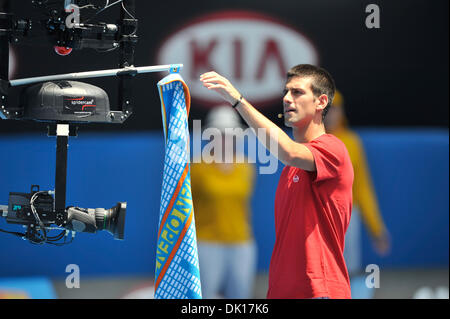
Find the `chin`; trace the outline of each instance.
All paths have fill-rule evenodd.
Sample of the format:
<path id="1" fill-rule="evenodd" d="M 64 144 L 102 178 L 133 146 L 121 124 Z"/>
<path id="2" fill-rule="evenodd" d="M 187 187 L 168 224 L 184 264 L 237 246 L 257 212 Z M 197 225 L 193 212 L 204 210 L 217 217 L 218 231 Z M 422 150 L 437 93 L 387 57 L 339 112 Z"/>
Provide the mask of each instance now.
<path id="1" fill-rule="evenodd" d="M 301 120 L 296 117 L 292 116 L 292 114 L 288 114 L 290 115 L 285 115 L 284 120 L 284 122 L 285 126 L 290 127 L 294 127 L 296 123 L 297 123 Z"/>
<path id="2" fill-rule="evenodd" d="M 288 127 L 292 127 L 292 123 L 288 122 L 290 121 L 285 120 L 284 123 L 285 126 Z"/>

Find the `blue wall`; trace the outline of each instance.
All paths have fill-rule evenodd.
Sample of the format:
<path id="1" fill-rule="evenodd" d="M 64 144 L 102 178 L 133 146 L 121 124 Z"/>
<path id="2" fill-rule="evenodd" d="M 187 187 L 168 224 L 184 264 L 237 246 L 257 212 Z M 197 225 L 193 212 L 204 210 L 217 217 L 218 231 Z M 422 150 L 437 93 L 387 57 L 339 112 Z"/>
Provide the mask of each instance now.
<path id="1" fill-rule="evenodd" d="M 449 145 L 448 130 L 391 130 L 387 131 L 369 130 L 359 130 L 362 138 L 370 165 L 374 184 L 379 200 L 380 208 L 392 238 L 392 251 L 389 257 L 383 258 L 376 257 L 366 235 L 363 241 L 363 260 L 365 264 L 373 263 L 392 267 L 401 266 L 448 266 L 449 250 Z"/>
<path id="2" fill-rule="evenodd" d="M 110 234 L 103 232 L 96 234 L 78 233 L 73 243 L 64 247 L 36 246 L 7 234 L 0 234 L 0 276 L 42 276 L 61 277 L 66 275 L 65 268 L 68 264 L 78 264 L 82 273 L 86 275 L 153 275 L 154 261 L 164 150 L 162 133 L 87 133 L 80 130 L 78 137 L 69 139 L 67 190 L 67 204 L 90 208 L 101 207 L 109 208 L 119 201 L 128 201 L 125 241 L 115 241 Z M 448 130 L 411 129 L 407 130 L 365 130 L 359 131 L 366 150 L 381 208 L 392 238 L 393 245 L 391 255 L 381 258 L 376 256 L 365 233 L 363 237 L 363 260 L 364 264 L 375 263 L 381 266 L 402 267 L 448 266 L 449 238 L 449 147 Z M 55 139 L 42 134 L 24 135 L 1 135 L 0 140 L 0 204 L 7 205 L 9 192 L 29 192 L 30 184 L 38 184 L 45 190 L 54 188 Z M 275 188 L 283 165 L 279 165 L 278 173 L 271 175 L 259 175 L 252 202 L 254 230 L 259 250 L 258 268 L 267 271 L 274 241 L 273 204 Z M 0 217 L 0 228 L 10 230 L 21 231 L 21 226 L 8 224 Z"/>

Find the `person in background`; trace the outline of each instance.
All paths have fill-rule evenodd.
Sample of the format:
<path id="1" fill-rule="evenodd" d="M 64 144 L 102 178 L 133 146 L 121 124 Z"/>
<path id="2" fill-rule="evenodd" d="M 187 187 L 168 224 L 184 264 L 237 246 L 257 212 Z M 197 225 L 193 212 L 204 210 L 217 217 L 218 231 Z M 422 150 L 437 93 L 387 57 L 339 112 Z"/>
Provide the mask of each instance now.
<path id="1" fill-rule="evenodd" d="M 345 144 L 350 156 L 354 170 L 353 199 L 354 203 L 350 223 L 346 233 L 344 255 L 351 280 L 352 298 L 372 298 L 374 290 L 366 287 L 365 282 L 365 274 L 362 263 L 361 256 L 362 251 L 361 246 L 361 219 L 368 230 L 374 247 L 377 253 L 381 256 L 388 254 L 390 250 L 390 241 L 388 232 L 379 209 L 377 198 L 372 182 L 363 146 L 357 133 L 350 129 L 345 115 L 344 104 L 344 100 L 340 91 L 336 90 L 332 105 L 324 121 L 327 133 L 331 133 L 340 139 Z"/>
<path id="2" fill-rule="evenodd" d="M 241 128 L 241 123 L 239 117 L 234 110 L 227 106 L 213 108 L 208 114 L 206 120 L 206 127 L 219 129 L 221 134 L 222 160 L 210 163 L 192 163 L 191 170 L 192 193 L 195 212 L 200 274 L 203 298 L 207 299 L 220 298 L 235 299 L 252 298 L 254 280 L 256 269 L 256 246 L 253 238 L 250 205 L 250 201 L 254 186 L 255 168 L 246 159 L 244 163 L 238 163 L 234 160 L 230 163 L 225 163 L 225 152 L 232 152 L 235 158 L 235 147 L 228 149 L 224 148 L 226 138 L 225 129 Z"/>

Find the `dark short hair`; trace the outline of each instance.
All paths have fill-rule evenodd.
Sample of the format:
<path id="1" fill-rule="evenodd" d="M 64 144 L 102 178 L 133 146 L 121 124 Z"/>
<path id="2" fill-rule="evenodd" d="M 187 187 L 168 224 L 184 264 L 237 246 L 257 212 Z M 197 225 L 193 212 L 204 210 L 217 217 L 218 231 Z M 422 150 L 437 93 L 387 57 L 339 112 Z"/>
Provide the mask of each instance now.
<path id="1" fill-rule="evenodd" d="M 328 71 L 320 67 L 308 64 L 301 64 L 291 68 L 287 74 L 287 81 L 289 82 L 292 78 L 297 77 L 310 77 L 313 79 L 311 84 L 311 88 L 313 93 L 316 98 L 323 94 L 327 95 L 328 99 L 328 104 L 324 109 L 322 113 L 322 120 L 325 117 L 333 100 L 335 92 L 335 84 L 334 80 Z"/>

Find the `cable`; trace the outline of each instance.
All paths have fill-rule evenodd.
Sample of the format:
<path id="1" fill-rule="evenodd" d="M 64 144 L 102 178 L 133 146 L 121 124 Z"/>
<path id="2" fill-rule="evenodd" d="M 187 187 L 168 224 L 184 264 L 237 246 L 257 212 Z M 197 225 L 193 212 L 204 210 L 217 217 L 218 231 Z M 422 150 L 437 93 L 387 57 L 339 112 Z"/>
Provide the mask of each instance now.
<path id="1" fill-rule="evenodd" d="M 58 241 L 63 238 L 66 232 L 64 229 L 61 233 L 55 236 L 49 237 L 51 236 L 47 237 L 47 239 L 48 241 L 53 242 Z"/>
<path id="2" fill-rule="evenodd" d="M 119 0 L 113 3 L 109 4 L 109 0 L 107 0 L 107 1 L 104 7 L 98 11 L 92 16 L 90 17 L 86 20 L 81 23 L 85 23 L 89 21 L 102 12 L 107 9 L 117 4 L 122 2 L 124 0 Z"/>
<path id="3" fill-rule="evenodd" d="M 136 19 L 126 8 L 124 3 L 122 1 L 122 7 L 123 9 L 132 19 L 136 20 Z M 135 27 L 132 33 L 131 33 L 127 35 L 126 36 L 126 37 L 133 36 L 136 34 L 138 27 L 136 24 Z M 122 39 L 118 42 L 122 42 L 124 40 Z"/>
<path id="4" fill-rule="evenodd" d="M 83 6 L 79 7 L 80 11 L 82 9 L 89 8 L 98 9 L 98 7 L 92 4 L 90 4 Z"/>
<path id="5" fill-rule="evenodd" d="M 48 191 L 41 191 L 34 193 L 30 200 L 30 206 L 33 214 L 36 220 L 43 229 L 45 227 L 40 218 L 35 207 L 34 208 L 34 203 L 36 199 L 37 199 L 39 195 L 44 193 L 48 194 Z"/>
<path id="6" fill-rule="evenodd" d="M 114 51 L 118 49 L 119 48 L 121 47 L 118 45 L 116 46 L 112 47 L 114 48 L 106 49 L 93 49 L 97 52 L 102 53 Z"/>
<path id="7" fill-rule="evenodd" d="M 70 242 L 69 240 L 67 243 L 66 238 L 67 240 L 67 236 L 64 237 L 64 242 L 59 243 L 55 242 L 46 242 L 49 244 L 56 246 L 62 246 L 72 243 L 73 241 L 74 236 L 71 236 Z"/>
<path id="8" fill-rule="evenodd" d="M 75 235 L 75 232 L 72 232 L 72 235 L 70 241 L 67 241 L 67 236 L 68 238 L 69 231 L 63 230 L 63 232 L 53 238 L 55 238 L 54 240 L 48 240 L 47 243 L 53 245 L 57 246 L 61 246 L 66 245 L 72 243 L 73 239 Z M 56 242 L 62 239 L 64 236 L 64 241 L 62 242 Z M 58 238 L 57 240 L 56 238 L 57 236 Z"/>
<path id="9" fill-rule="evenodd" d="M 35 200 L 37 199 L 40 194 L 47 194 L 50 192 L 46 191 L 39 191 L 34 194 L 33 195 L 30 200 L 30 205 L 31 209 L 36 221 L 39 226 L 41 230 L 43 235 L 43 239 L 36 243 L 42 244 L 46 242 L 47 240 L 47 234 L 44 223 L 41 220 L 34 205 Z M 36 234 L 38 234 L 38 231 L 36 230 Z M 37 229 L 37 224 L 35 228 L 36 229 Z"/>
<path id="10" fill-rule="evenodd" d="M 122 1 L 122 7 L 127 14 L 133 19 L 136 20 L 136 19 L 126 8 L 123 2 L 123 0 Z"/>
<path id="11" fill-rule="evenodd" d="M 8 231 L 1 229 L 0 228 L 0 232 L 9 234 L 17 236 L 23 238 L 25 235 L 25 233 L 14 232 Z"/>
<path id="12" fill-rule="evenodd" d="M 70 241 L 66 241 L 69 233 L 66 229 L 58 227 L 50 228 L 48 229 L 61 229 L 62 231 L 58 234 L 54 236 L 47 236 L 47 229 L 44 224 L 40 218 L 38 213 L 34 204 L 38 197 L 42 194 L 49 194 L 52 192 L 46 191 L 39 191 L 34 193 L 31 197 L 30 202 L 30 207 L 32 212 L 35 219 L 35 225 L 31 226 L 33 224 L 27 226 L 27 232 L 25 233 L 16 232 L 0 229 L 0 232 L 10 234 L 19 237 L 23 239 L 27 239 L 30 243 L 38 245 L 49 244 L 56 246 L 61 246 L 66 245 L 72 243 L 76 232 L 72 232 L 72 235 Z M 64 242 L 59 242 L 59 241 L 64 238 Z M 41 232 L 40 234 L 39 229 Z"/>

